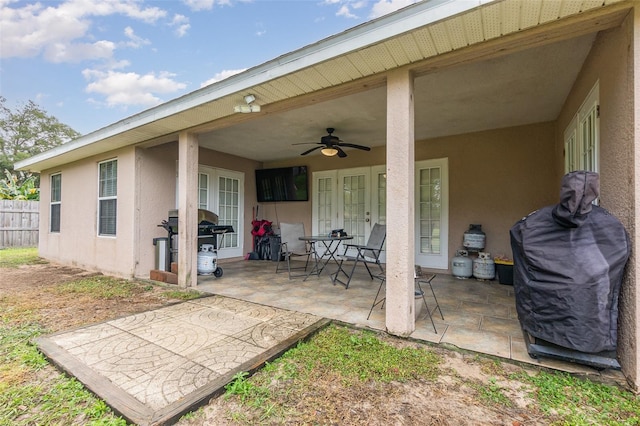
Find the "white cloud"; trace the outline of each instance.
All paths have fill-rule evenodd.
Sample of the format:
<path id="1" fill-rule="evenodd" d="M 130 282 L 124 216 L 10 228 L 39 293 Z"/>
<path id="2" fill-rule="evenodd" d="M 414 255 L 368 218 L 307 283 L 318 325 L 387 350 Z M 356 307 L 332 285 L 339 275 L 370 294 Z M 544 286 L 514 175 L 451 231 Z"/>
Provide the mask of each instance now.
<path id="1" fill-rule="evenodd" d="M 183 3 L 189 7 L 190 9 L 194 11 L 209 10 L 213 9 L 214 5 L 225 6 L 231 5 L 231 0 L 183 0 Z"/>
<path id="2" fill-rule="evenodd" d="M 420 0 L 378 0 L 373 6 L 369 18 L 374 19 L 415 3 Z"/>
<path id="3" fill-rule="evenodd" d="M 139 48 L 144 45 L 148 45 L 152 43 L 147 39 L 145 39 L 135 34 L 133 29 L 128 26 L 124 29 L 124 35 L 130 40 L 124 44 L 128 47 L 135 48 Z"/>
<path id="4" fill-rule="evenodd" d="M 83 76 L 90 82 L 84 90 L 89 93 L 97 93 L 104 96 L 106 105 L 110 107 L 138 105 L 146 107 L 155 106 L 163 101 L 157 94 L 170 94 L 186 88 L 186 84 L 178 82 L 173 79 L 175 75 L 167 72 L 153 73 L 142 75 L 132 72 L 103 71 L 94 69 L 84 69 Z"/>
<path id="5" fill-rule="evenodd" d="M 84 60 L 88 60 L 103 59 L 107 60 L 111 58 L 116 47 L 114 43 L 109 41 L 102 40 L 94 43 L 66 43 L 60 42 L 46 46 L 43 55 L 46 60 L 53 63 L 67 63 L 80 62 Z"/>
<path id="6" fill-rule="evenodd" d="M 348 18 L 358 18 L 358 16 L 352 13 L 351 13 L 350 9 L 348 5 L 342 5 L 336 13 L 336 16 L 342 16 Z"/>
<path id="7" fill-rule="evenodd" d="M 242 72 L 246 70 L 246 68 L 242 69 L 230 70 L 224 70 L 216 74 L 210 79 L 204 82 L 200 85 L 201 88 L 217 82 Z"/>
<path id="8" fill-rule="evenodd" d="M 190 23 L 189 18 L 185 16 L 180 14 L 175 14 L 170 25 L 171 27 L 175 27 L 174 32 L 178 37 L 183 37 L 191 27 Z"/>
<path id="9" fill-rule="evenodd" d="M 114 43 L 110 41 L 93 41 L 90 31 L 92 24 L 91 17 L 119 14 L 148 23 L 152 23 L 166 16 L 166 11 L 156 7 L 144 7 L 137 0 L 96 1 L 90 0 L 69 0 L 62 3 L 40 3 L 28 4 L 21 7 L 9 7 L 14 4 L 4 0 L 0 5 L 0 42 L 2 46 L 0 57 L 31 57 L 43 54 L 46 60 L 58 62 L 75 62 L 86 59 L 103 59 L 113 54 Z"/>
<path id="10" fill-rule="evenodd" d="M 353 12 L 354 10 L 361 9 L 367 6 L 368 2 L 367 0 L 324 0 L 324 4 L 331 5 L 341 5 L 336 13 L 336 16 L 341 16 L 347 18 L 354 18 L 356 19 L 360 17 Z"/>

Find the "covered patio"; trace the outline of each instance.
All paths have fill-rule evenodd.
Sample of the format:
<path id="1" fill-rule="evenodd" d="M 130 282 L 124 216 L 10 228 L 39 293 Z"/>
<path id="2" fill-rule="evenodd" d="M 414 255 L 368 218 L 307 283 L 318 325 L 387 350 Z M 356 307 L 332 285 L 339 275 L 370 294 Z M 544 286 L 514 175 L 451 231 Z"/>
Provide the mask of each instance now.
<path id="1" fill-rule="evenodd" d="M 527 353 L 516 311 L 513 286 L 500 284 L 497 280 L 460 279 L 448 274 L 437 274 L 432 283 L 444 320 L 435 311 L 432 315 L 438 333 L 435 333 L 424 308 L 416 323 L 415 331 L 408 338 L 436 344 L 558 370 L 598 377 L 624 384 L 626 380 L 620 371 L 612 370 L 601 371 L 583 365 L 547 358 L 532 359 Z M 348 289 L 340 285 L 333 285 L 328 270 L 319 276 L 311 275 L 308 279 L 300 278 L 289 279 L 286 271 L 275 274 L 276 262 L 259 260 L 238 261 L 223 261 L 224 274 L 220 279 L 209 275 L 198 275 L 198 290 L 204 292 L 313 315 L 362 328 L 385 331 L 385 311 L 381 304 L 374 308 L 368 320 L 367 316 L 381 281 L 371 279 L 364 268 L 358 268 Z M 423 285 L 428 306 L 433 311 L 435 303 L 428 289 Z"/>
<path id="2" fill-rule="evenodd" d="M 622 221 L 636 246 L 638 184 L 637 97 L 638 40 L 640 16 L 635 2 L 624 0 L 572 2 L 511 0 L 464 2 L 434 0 L 422 2 L 292 52 L 98 130 L 55 149 L 16 164 L 16 169 L 42 173 L 40 229 L 47 230 L 55 207 L 51 185 L 64 179 L 59 231 L 41 232 L 39 250 L 42 257 L 119 276 L 148 278 L 154 267 L 153 241 L 164 234 L 157 226 L 175 208 L 179 213 L 178 285 L 302 311 L 315 311 L 328 318 L 530 363 L 524 349 L 509 289 L 498 284 L 450 279 L 450 262 L 470 224 L 481 224 L 487 235 L 487 253 L 510 256 L 509 228 L 529 212 L 557 202 L 559 178 L 569 170 L 588 169 L 601 174 L 600 204 Z M 275 265 L 240 261 L 252 248 L 250 225 L 255 216 L 275 223 L 303 223 L 308 235 L 327 235 L 332 229 L 344 228 L 357 244 L 365 242 L 374 223 L 386 224 L 387 315 L 378 310 L 369 321 L 366 317 L 378 285 L 370 280 L 354 281 L 349 289 L 334 287 L 326 276 L 296 281 L 274 273 Z M 633 255 L 621 292 L 618 357 L 629 382 L 636 386 L 640 371 L 638 336 L 637 260 Z M 225 264 L 224 278 L 211 280 L 197 276 L 198 236 L 197 210 L 201 208 L 220 214 L 221 223 L 236 229 L 218 255 Z M 308 172 L 308 198 L 297 202 L 267 202 L 257 205 L 256 170 L 303 166 Z M 437 335 L 423 318 L 413 324 L 413 265 L 439 273 L 434 283 L 446 320 L 436 320 Z M 348 157 L 308 154 L 330 127 L 345 143 L 365 146 L 371 150 L 348 150 Z M 97 190 L 100 170 L 111 171 L 107 199 Z M 103 205 L 114 207 L 102 230 L 99 210 Z"/>

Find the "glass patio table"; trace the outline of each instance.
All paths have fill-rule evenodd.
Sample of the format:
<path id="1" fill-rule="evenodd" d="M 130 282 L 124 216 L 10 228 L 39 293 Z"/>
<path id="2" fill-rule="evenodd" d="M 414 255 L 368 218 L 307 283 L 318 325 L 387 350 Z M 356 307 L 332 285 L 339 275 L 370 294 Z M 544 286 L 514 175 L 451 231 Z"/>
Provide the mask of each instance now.
<path id="1" fill-rule="evenodd" d="M 310 271 L 305 278 L 305 280 L 312 274 L 320 275 L 320 274 L 331 260 L 339 267 L 339 260 L 334 256 L 339 247 L 340 242 L 353 239 L 353 236 L 341 236 L 319 235 L 314 236 L 307 236 L 299 237 L 299 239 L 308 242 L 313 245 L 316 259 L 315 266 Z M 316 244 L 321 243 L 324 248 L 324 253 L 319 256 Z"/>

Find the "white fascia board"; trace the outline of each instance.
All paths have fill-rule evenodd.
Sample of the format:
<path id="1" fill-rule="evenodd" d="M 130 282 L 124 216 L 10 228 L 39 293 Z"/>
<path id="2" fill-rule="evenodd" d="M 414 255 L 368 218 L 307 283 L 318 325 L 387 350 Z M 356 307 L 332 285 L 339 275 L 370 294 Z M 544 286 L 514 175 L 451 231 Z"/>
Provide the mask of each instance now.
<path id="1" fill-rule="evenodd" d="M 139 113 L 81 137 L 75 140 L 16 163 L 14 167 L 18 170 L 26 170 L 43 161 L 92 144 L 142 126 L 239 92 L 345 54 L 378 43 L 387 39 L 462 13 L 495 0 L 424 0 L 377 19 L 373 20 L 284 55 L 208 86 Z"/>

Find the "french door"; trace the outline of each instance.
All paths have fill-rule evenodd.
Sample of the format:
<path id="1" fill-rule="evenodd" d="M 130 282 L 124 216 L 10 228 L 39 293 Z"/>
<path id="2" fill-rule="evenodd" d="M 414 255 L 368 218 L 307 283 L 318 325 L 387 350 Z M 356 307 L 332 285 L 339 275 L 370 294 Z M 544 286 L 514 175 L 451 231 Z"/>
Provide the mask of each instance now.
<path id="1" fill-rule="evenodd" d="M 210 211 L 218 215 L 218 224 L 223 225 L 232 225 L 234 232 L 225 234 L 218 248 L 218 258 L 229 258 L 243 256 L 242 244 L 244 232 L 242 213 L 244 209 L 244 173 L 209 167 L 200 165 L 198 171 L 198 208 Z M 176 188 L 176 208 L 178 197 L 178 182 Z"/>
<path id="2" fill-rule="evenodd" d="M 386 189 L 386 182 L 384 166 L 359 168 L 318 172 L 313 173 L 313 196 L 312 200 L 313 218 L 313 233 L 323 235 L 328 234 L 334 229 L 342 229 L 354 238 L 348 242 L 354 244 L 366 244 L 374 223 L 385 224 L 385 197 L 381 198 L 383 205 L 379 206 L 380 200 L 378 188 L 381 182 L 379 175 L 383 177 L 383 193 Z"/>
<path id="3" fill-rule="evenodd" d="M 334 229 L 344 229 L 348 235 L 355 237 L 348 243 L 357 244 L 366 244 L 374 223 L 386 224 L 387 213 L 386 192 L 386 166 L 381 165 L 368 167 L 317 172 L 313 172 L 312 205 L 313 234 L 327 235 Z M 447 247 L 448 229 L 448 191 L 446 159 L 416 163 L 416 264 L 428 267 L 443 269 L 448 269 Z M 384 251 L 381 260 L 385 260 Z"/>

